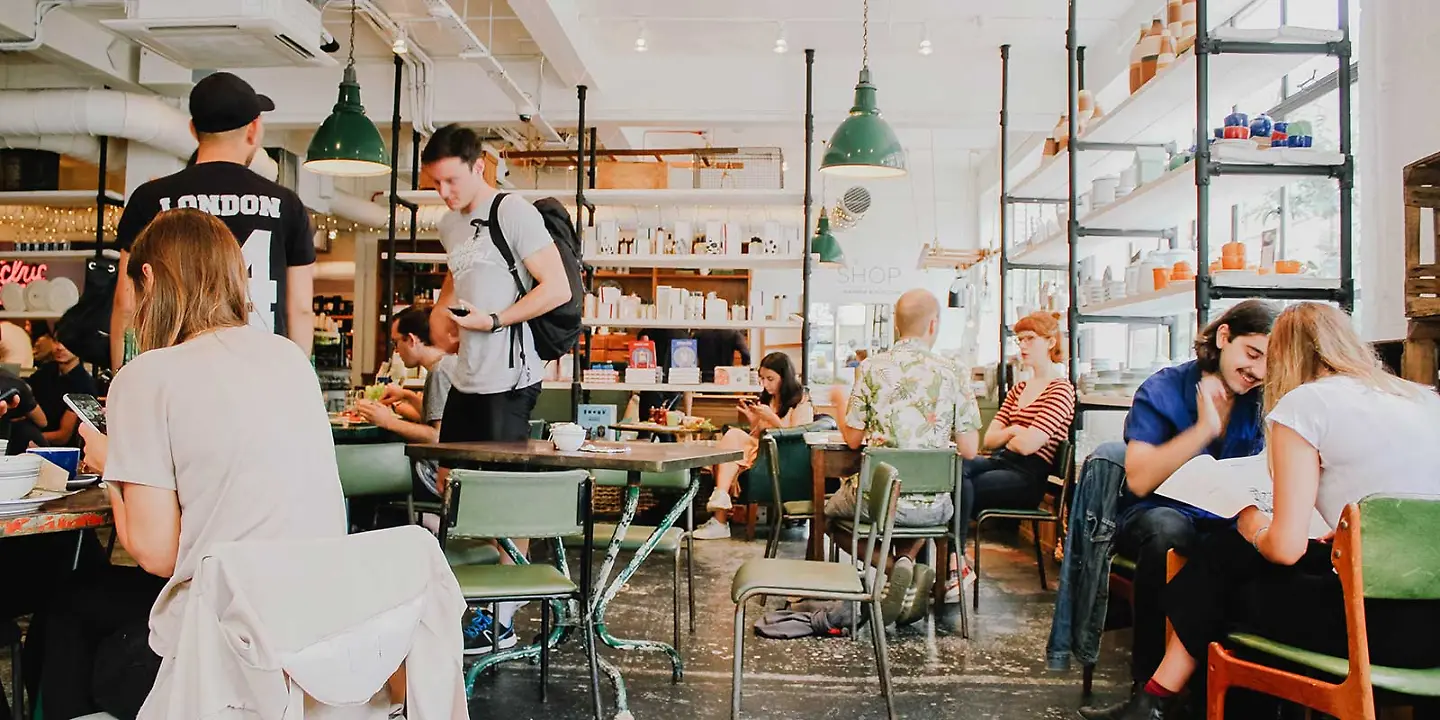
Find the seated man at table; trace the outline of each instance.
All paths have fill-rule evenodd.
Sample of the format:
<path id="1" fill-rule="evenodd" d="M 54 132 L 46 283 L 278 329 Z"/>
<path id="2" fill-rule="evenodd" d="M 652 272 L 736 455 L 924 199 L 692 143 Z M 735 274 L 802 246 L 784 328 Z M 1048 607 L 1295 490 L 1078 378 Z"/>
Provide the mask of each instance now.
<path id="1" fill-rule="evenodd" d="M 932 351 L 939 327 L 939 302 L 927 289 L 914 289 L 902 295 L 895 305 L 895 325 L 900 338 L 890 350 L 872 355 L 859 365 L 848 403 L 837 389 L 832 400 L 842 418 L 841 431 L 850 448 L 869 446 L 920 449 L 955 447 L 964 459 L 973 459 L 978 452 L 981 421 L 978 405 L 960 367 Z M 913 585 L 916 599 L 929 598 L 928 583 L 934 579 L 934 569 L 914 565 L 923 541 L 894 542 L 895 557 L 884 559 L 889 568 L 890 587 L 881 608 L 896 608 Z M 954 512 L 952 497 L 943 494 L 930 497 L 906 495 L 897 510 L 896 525 L 930 526 L 948 523 Z M 854 479 L 848 480 L 826 504 L 826 515 L 833 517 L 853 517 L 856 494 Z M 841 547 L 850 547 L 850 537 L 841 529 L 830 530 Z M 886 609 L 887 621 L 893 611 Z"/>
<path id="2" fill-rule="evenodd" d="M 369 421 L 378 427 L 398 435 L 408 443 L 434 443 L 439 441 L 441 422 L 451 386 L 451 377 L 457 357 L 433 345 L 431 341 L 430 309 L 411 307 L 397 313 L 391 325 L 391 341 L 406 367 L 424 367 L 427 372 L 423 394 L 405 388 L 399 384 L 387 385 L 379 402 L 360 399 L 356 404 L 357 411 Z M 414 464 L 417 499 L 439 500 L 443 496 L 444 478 L 435 460 L 417 460 Z"/>

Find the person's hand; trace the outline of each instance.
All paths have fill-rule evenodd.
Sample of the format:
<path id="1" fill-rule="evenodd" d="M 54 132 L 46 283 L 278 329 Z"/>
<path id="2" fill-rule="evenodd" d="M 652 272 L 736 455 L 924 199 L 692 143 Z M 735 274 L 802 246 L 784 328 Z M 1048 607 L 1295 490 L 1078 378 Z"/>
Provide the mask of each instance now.
<path id="1" fill-rule="evenodd" d="M 356 402 L 355 409 L 366 421 L 383 429 L 388 429 L 399 419 L 395 412 L 389 407 L 377 402 L 366 400 L 360 400 Z"/>
<path id="2" fill-rule="evenodd" d="M 457 316 L 446 307 L 445 312 L 454 320 L 459 327 L 478 332 L 490 332 L 494 328 L 489 313 L 481 312 L 467 301 L 457 298 L 455 302 L 456 306 L 469 310 L 469 313 L 463 316 Z"/>
<path id="3" fill-rule="evenodd" d="M 1224 402 L 1226 393 L 1223 382 L 1216 376 L 1206 376 L 1197 385 L 1197 426 L 1203 428 L 1209 437 L 1213 439 L 1219 436 L 1222 430 L 1222 421 L 1218 409 Z"/>
<path id="4" fill-rule="evenodd" d="M 393 406 L 408 399 L 408 391 L 399 384 L 392 383 L 385 386 L 379 402 L 386 406 Z"/>
<path id="5" fill-rule="evenodd" d="M 78 431 L 84 442 L 84 455 L 82 459 L 83 465 L 91 472 L 104 475 L 108 453 L 108 437 L 86 423 L 79 423 Z"/>
<path id="6" fill-rule="evenodd" d="M 751 413 L 753 418 L 757 421 L 762 422 L 772 427 L 779 427 L 782 423 L 781 419 L 773 408 L 767 404 L 756 404 L 751 406 Z"/>
<path id="7" fill-rule="evenodd" d="M 747 398 L 737 402 L 737 411 L 741 417 L 745 419 L 747 423 L 753 426 L 755 422 L 754 405 L 750 403 Z"/>
<path id="8" fill-rule="evenodd" d="M 1236 518 L 1237 529 L 1246 540 L 1255 543 L 1259 532 L 1270 525 L 1272 519 L 1256 506 L 1252 505 L 1243 509 Z"/>

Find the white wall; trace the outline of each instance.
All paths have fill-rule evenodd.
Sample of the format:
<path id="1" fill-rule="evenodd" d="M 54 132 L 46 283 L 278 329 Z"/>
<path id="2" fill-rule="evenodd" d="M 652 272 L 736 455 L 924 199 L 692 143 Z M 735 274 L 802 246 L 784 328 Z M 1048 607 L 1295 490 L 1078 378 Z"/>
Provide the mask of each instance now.
<path id="1" fill-rule="evenodd" d="M 1360 83 L 1363 93 L 1359 121 L 1363 154 L 1357 158 L 1363 186 L 1358 250 L 1361 258 L 1361 329 L 1368 340 L 1391 340 L 1405 337 L 1402 170 L 1406 164 L 1440 151 L 1440 125 L 1434 120 L 1440 113 L 1440 82 L 1425 69 L 1440 66 L 1440 4 L 1430 0 L 1362 0 Z"/>

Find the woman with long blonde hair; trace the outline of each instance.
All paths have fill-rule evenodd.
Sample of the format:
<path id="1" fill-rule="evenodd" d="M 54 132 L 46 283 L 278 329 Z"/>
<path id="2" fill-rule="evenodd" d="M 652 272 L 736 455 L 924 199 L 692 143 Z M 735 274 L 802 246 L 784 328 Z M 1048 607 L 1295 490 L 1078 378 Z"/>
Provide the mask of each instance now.
<path id="1" fill-rule="evenodd" d="M 135 319 L 141 354 L 119 371 L 109 390 L 107 413 L 108 436 L 86 429 L 86 463 L 105 475 L 118 539 L 140 568 L 109 567 L 53 608 L 45 645 L 46 671 L 41 678 L 47 717 L 78 717 L 102 710 L 120 718 L 135 717 L 148 693 L 155 705 L 147 715 L 159 717 L 193 577 L 201 558 L 217 543 L 254 540 L 310 539 L 342 536 L 345 532 L 344 507 L 329 424 L 316 375 L 302 351 L 285 337 L 248 325 L 247 275 L 239 244 L 219 219 L 197 210 L 181 209 L 160 213 L 134 242 L 124 282 L 133 283 L 138 300 Z M 109 677 L 107 693 L 91 695 L 91 675 Z M 115 638 L 145 638 L 148 625 L 148 648 Z"/>
<path id="2" fill-rule="evenodd" d="M 1230 631 L 1243 630 L 1298 647 L 1340 657 L 1347 656 L 1347 638 L 1341 586 L 1331 564 L 1329 539 L 1344 507 L 1372 494 L 1440 494 L 1440 455 L 1433 436 L 1440 425 L 1440 398 L 1433 390 L 1391 376 L 1351 326 L 1351 318 L 1333 306 L 1302 302 L 1283 311 L 1271 331 L 1264 391 L 1268 460 L 1273 486 L 1273 515 L 1251 505 L 1239 514 L 1235 528 L 1212 533 L 1188 558 L 1186 566 L 1165 588 L 1165 608 L 1174 630 L 1163 661 L 1144 689 L 1111 718 L 1162 720 L 1214 641 L 1223 641 Z M 1372 662 L 1395 667 L 1434 667 L 1440 660 L 1440 623 L 1433 622 L 1440 603 L 1369 599 L 1365 605 Z M 1311 533 L 1312 521 L 1317 513 L 1331 532 Z"/>

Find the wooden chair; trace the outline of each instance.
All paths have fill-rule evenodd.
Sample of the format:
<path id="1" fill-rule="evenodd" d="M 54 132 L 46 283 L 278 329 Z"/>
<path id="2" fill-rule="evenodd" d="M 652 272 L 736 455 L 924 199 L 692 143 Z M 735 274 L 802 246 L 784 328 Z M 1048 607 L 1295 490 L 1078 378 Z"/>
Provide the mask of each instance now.
<path id="1" fill-rule="evenodd" d="M 1011 509 L 998 508 L 981 511 L 975 518 L 974 549 L 974 564 L 975 580 L 973 592 L 973 606 L 978 610 L 980 575 L 981 531 L 984 521 L 996 519 L 1014 519 L 1031 522 L 1039 580 L 1042 590 L 1048 587 L 1045 569 L 1045 560 L 1040 535 L 1040 524 L 1049 524 L 1059 526 L 1062 516 L 1063 503 L 1073 479 L 1073 459 L 1070 442 L 1066 440 L 1060 442 L 1057 448 L 1051 474 L 1062 481 L 1052 507 L 1048 509 L 1042 507 Z"/>
<path id="2" fill-rule="evenodd" d="M 1364 600 L 1368 598 L 1399 600 L 1440 600 L 1440 543 L 1434 539 L 1434 528 L 1440 528 L 1440 498 L 1373 496 L 1345 507 L 1334 540 L 1332 559 L 1343 589 L 1348 640 L 1348 659 L 1305 650 L 1251 634 L 1235 633 L 1228 636 L 1229 643 L 1341 679 L 1338 683 L 1316 679 L 1240 659 L 1219 643 L 1209 645 L 1207 703 L 1209 720 L 1223 720 L 1226 690 L 1239 686 L 1278 697 L 1345 720 L 1375 720 L 1374 690 L 1378 688 L 1408 696 L 1440 697 L 1440 668 L 1409 669 L 1372 665 L 1370 661 Z"/>

